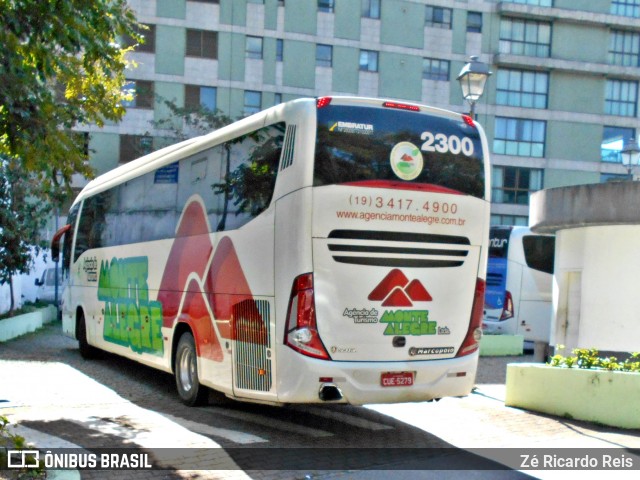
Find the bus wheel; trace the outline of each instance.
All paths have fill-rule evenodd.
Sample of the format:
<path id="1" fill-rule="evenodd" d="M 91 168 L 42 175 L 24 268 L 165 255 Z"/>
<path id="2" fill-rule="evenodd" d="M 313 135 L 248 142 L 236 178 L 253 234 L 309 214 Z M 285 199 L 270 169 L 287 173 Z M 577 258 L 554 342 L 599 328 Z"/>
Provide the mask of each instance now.
<path id="1" fill-rule="evenodd" d="M 186 332 L 180 338 L 177 348 L 176 353 L 174 370 L 177 389 L 183 403 L 189 406 L 196 406 L 206 403 L 208 396 L 208 392 L 206 388 L 199 383 L 197 368 L 197 359 L 194 339 L 192 333 Z"/>
<path id="2" fill-rule="evenodd" d="M 79 344 L 79 349 L 81 356 L 85 359 L 94 359 L 98 357 L 98 350 L 94 347 L 89 344 L 87 340 L 86 324 L 84 314 L 80 312 L 77 319 L 76 336 L 78 340 Z"/>

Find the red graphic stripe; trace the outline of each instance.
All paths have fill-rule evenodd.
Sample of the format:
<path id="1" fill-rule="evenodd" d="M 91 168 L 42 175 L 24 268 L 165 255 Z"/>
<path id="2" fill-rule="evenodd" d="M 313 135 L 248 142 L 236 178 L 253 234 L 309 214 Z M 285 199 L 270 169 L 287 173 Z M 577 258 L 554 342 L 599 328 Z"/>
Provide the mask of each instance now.
<path id="1" fill-rule="evenodd" d="M 380 188 L 400 190 L 407 190 L 424 192 L 441 193 L 461 195 L 465 195 L 462 192 L 445 187 L 433 184 L 411 182 L 406 182 L 387 180 L 367 180 L 363 181 L 359 181 L 343 183 L 342 185 L 371 188 Z"/>
<path id="2" fill-rule="evenodd" d="M 172 246 L 160 285 L 158 299 L 163 305 L 163 327 L 173 327 L 189 274 L 195 273 L 199 278 L 204 278 L 207 261 L 210 257 L 213 247 L 209 235 L 206 215 L 200 202 L 193 201 L 186 206 Z"/>
<path id="3" fill-rule="evenodd" d="M 213 328 L 212 320 L 207 307 L 207 300 L 197 282 L 193 279 L 189 284 L 182 309 L 180 319 L 189 324 L 192 328 L 197 349 L 197 354 L 202 357 L 219 362 L 223 360 L 223 354 L 220 342 Z"/>

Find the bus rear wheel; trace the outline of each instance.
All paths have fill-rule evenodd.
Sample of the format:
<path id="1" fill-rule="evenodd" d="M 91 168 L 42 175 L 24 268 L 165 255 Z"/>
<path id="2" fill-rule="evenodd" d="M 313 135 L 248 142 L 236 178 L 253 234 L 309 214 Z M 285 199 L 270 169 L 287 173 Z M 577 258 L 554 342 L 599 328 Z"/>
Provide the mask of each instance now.
<path id="1" fill-rule="evenodd" d="M 180 338 L 176 351 L 175 363 L 174 368 L 176 384 L 179 395 L 184 404 L 191 406 L 204 405 L 208 398 L 208 391 L 206 387 L 202 386 L 199 382 L 197 367 L 197 357 L 194 339 L 192 333 L 186 332 Z"/>

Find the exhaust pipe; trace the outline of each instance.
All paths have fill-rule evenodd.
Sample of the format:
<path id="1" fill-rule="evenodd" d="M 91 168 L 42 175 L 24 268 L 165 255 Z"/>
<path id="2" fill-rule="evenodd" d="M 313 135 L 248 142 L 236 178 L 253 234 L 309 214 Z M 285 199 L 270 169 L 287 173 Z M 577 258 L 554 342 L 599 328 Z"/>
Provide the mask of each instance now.
<path id="1" fill-rule="evenodd" d="M 326 402 L 335 401 L 339 401 L 343 399 L 343 394 L 337 386 L 333 384 L 321 384 L 319 391 L 319 399 Z"/>

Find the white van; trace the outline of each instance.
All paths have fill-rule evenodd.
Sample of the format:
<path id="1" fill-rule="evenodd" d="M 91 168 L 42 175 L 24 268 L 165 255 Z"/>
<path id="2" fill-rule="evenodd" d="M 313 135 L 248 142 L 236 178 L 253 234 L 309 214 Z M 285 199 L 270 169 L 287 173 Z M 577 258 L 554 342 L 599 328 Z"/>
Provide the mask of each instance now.
<path id="1" fill-rule="evenodd" d="M 51 303 L 55 303 L 55 275 L 56 267 L 44 269 L 42 277 L 35 280 L 35 285 L 38 287 L 36 297 L 36 301 L 39 301 Z M 61 269 L 58 267 L 58 301 L 60 301 L 61 295 L 62 280 Z"/>
<path id="2" fill-rule="evenodd" d="M 533 233 L 528 227 L 492 226 L 490 230 L 490 242 L 483 326 L 483 331 L 488 334 L 524 335 L 525 347 L 531 348 L 533 342 L 548 342 L 552 312 L 552 284 L 554 260 L 555 236 Z"/>

